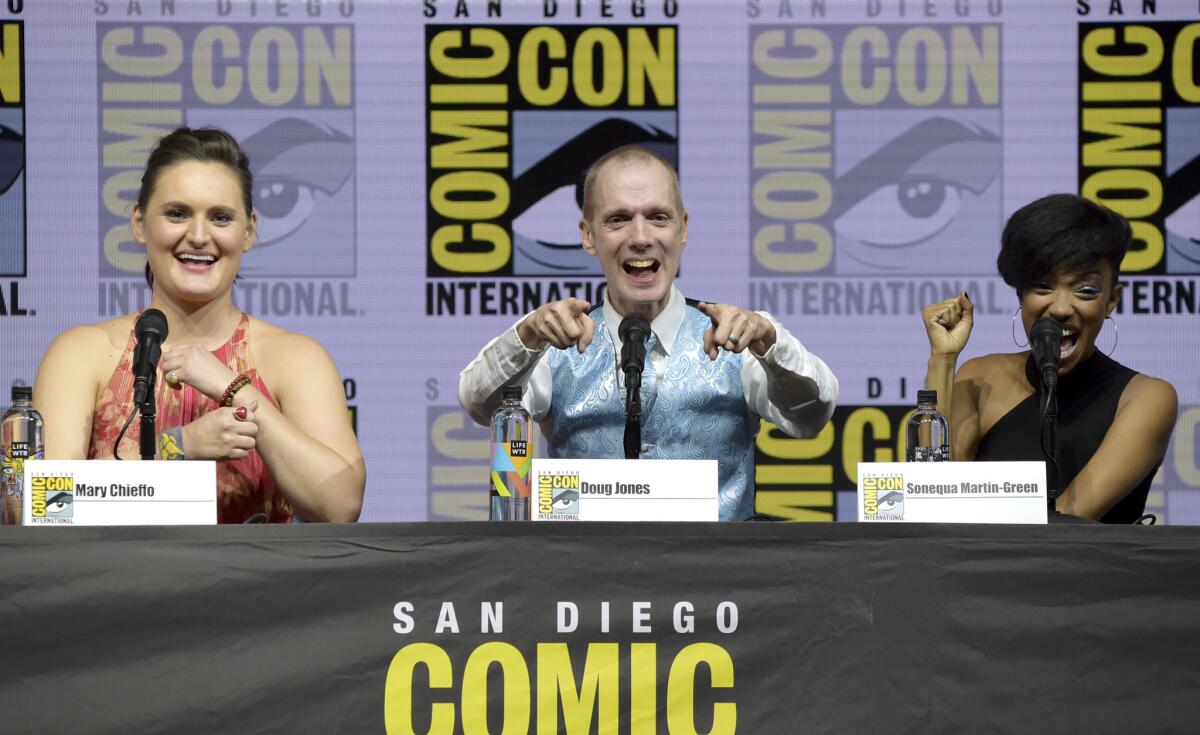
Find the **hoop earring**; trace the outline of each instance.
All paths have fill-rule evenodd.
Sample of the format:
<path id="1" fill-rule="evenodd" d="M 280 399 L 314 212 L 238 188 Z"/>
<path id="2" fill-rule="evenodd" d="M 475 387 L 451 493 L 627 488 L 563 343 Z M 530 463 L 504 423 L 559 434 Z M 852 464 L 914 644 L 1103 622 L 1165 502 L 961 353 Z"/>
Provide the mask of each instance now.
<path id="1" fill-rule="evenodd" d="M 1113 345 L 1111 349 L 1105 353 L 1109 358 L 1115 352 L 1119 339 L 1119 329 L 1115 320 L 1109 315 L 1105 317 L 1105 321 L 1110 322 L 1112 326 L 1114 337 Z"/>
<path id="2" fill-rule="evenodd" d="M 1018 343 L 1016 338 L 1017 328 L 1016 330 L 1017 321 L 1022 311 L 1022 307 L 1019 306 L 1017 310 L 1014 313 L 1012 320 L 1012 338 L 1014 343 L 1018 348 L 1023 349 L 1029 347 L 1028 339 L 1024 345 L 1019 343 Z"/>

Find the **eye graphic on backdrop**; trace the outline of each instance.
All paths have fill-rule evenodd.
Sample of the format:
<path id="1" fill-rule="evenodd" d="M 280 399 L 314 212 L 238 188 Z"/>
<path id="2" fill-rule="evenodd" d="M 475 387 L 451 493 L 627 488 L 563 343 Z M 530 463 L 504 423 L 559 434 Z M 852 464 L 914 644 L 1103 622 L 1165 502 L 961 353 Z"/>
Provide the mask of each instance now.
<path id="1" fill-rule="evenodd" d="M 963 197 L 961 184 L 921 178 L 914 181 L 903 181 L 881 187 L 849 210 L 835 225 L 839 236 L 853 238 L 870 247 L 908 247 L 920 244 L 944 230 L 959 212 Z M 886 221 L 890 226 L 880 228 L 879 221 Z"/>
<path id="2" fill-rule="evenodd" d="M 526 264 L 517 272 L 601 274 L 598 260 L 584 253 L 576 224 L 582 210 L 583 185 L 588 169 L 604 153 L 624 145 L 637 145 L 653 151 L 676 165 L 676 137 L 654 126 L 644 126 L 622 118 L 607 118 L 590 126 L 545 155 L 513 180 L 510 212 L 513 217 L 514 248 L 518 259 Z"/>
<path id="3" fill-rule="evenodd" d="M 989 188 L 1000 172 L 1001 152 L 1000 139 L 989 131 L 945 118 L 928 118 L 881 146 L 835 181 L 832 210 L 838 254 L 852 260 L 857 270 L 900 271 L 918 267 L 918 260 L 908 249 L 931 243 L 963 220 L 973 201 Z M 949 251 L 961 244 L 945 243 Z"/>
<path id="4" fill-rule="evenodd" d="M 1176 255 L 1195 265 L 1200 266 L 1200 196 L 1196 196 L 1167 217 L 1165 222 L 1169 237 L 1170 247 Z"/>
<path id="5" fill-rule="evenodd" d="M 0 124 L 0 195 L 6 193 L 12 186 L 23 171 L 24 163 L 24 139 L 21 134 L 6 126 Z"/>
<path id="6" fill-rule="evenodd" d="M 322 128 L 297 118 L 285 118 L 273 122 L 247 138 L 242 145 L 250 156 L 254 179 L 255 206 L 259 216 L 259 247 L 268 246 L 283 240 L 304 226 L 314 215 L 319 199 L 337 194 L 352 175 L 354 164 L 354 145 L 350 137 L 336 130 Z"/>
<path id="7" fill-rule="evenodd" d="M 273 235 L 262 242 L 269 243 L 280 240 L 296 230 L 307 221 L 313 210 L 313 196 L 312 189 L 308 184 L 282 180 L 276 180 L 258 187 L 256 203 L 260 219 L 271 224 L 267 231 Z"/>
<path id="8" fill-rule="evenodd" d="M 526 211 L 514 220 L 513 229 L 532 241 L 535 245 L 520 247 L 522 253 L 535 263 L 558 272 L 583 272 L 595 270 L 596 264 L 591 260 L 577 263 L 567 262 L 565 256 L 573 252 L 583 252 L 578 229 L 570 215 L 574 211 L 576 220 L 580 209 L 576 201 L 576 185 L 572 184 L 559 187 L 536 202 Z"/>
<path id="9" fill-rule="evenodd" d="M 1166 238 L 1170 252 L 1167 272 L 1178 273 L 1200 273 L 1200 156 L 1193 158 L 1170 175 L 1165 183 L 1162 210 L 1165 216 Z"/>

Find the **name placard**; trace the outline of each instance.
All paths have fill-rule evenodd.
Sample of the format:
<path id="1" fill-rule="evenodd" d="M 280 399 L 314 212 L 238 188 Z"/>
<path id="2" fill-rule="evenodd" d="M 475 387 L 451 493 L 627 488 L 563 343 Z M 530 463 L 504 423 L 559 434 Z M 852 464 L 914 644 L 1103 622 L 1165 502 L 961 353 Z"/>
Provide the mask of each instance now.
<path id="1" fill-rule="evenodd" d="M 1044 462 L 915 462 L 911 463 L 859 463 L 857 493 L 859 522 L 938 522 L 961 523 L 1042 524 L 1047 523 L 1047 498 Z"/>
<path id="2" fill-rule="evenodd" d="M 533 504 L 531 514 L 532 520 L 549 521 L 719 521 L 717 460 L 533 459 L 531 468 Z"/>
<path id="3" fill-rule="evenodd" d="M 29 526 L 212 525 L 217 521 L 216 465 L 211 461 L 43 460 L 26 462 L 24 470 L 23 524 Z"/>

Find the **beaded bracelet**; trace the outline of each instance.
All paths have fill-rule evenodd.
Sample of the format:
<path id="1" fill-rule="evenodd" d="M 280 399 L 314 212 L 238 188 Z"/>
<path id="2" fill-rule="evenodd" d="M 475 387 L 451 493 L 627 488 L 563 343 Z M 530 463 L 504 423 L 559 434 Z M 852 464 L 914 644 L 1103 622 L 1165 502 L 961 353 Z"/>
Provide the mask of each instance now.
<path id="1" fill-rule="evenodd" d="M 251 383 L 251 379 L 244 373 L 237 376 L 229 385 L 224 392 L 221 403 L 221 407 L 232 407 L 234 396 L 240 390 Z"/>

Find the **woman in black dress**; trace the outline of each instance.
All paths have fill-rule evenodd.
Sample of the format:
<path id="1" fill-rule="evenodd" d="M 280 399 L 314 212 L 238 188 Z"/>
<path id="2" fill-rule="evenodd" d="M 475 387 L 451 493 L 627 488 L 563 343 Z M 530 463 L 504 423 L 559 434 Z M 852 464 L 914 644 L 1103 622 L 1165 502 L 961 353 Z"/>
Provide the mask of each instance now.
<path id="1" fill-rule="evenodd" d="M 1177 396 L 1171 384 L 1127 369 L 1098 350 L 1095 342 L 1120 299 L 1119 266 L 1132 239 L 1127 221 L 1107 208 L 1075 195 L 1056 194 L 1034 201 L 1015 212 L 1004 228 L 997 270 L 1018 293 L 1020 323 L 1026 340 L 1035 321 L 1044 316 L 1055 320 L 1063 329 L 1058 387 L 1057 480 L 1063 491 L 1056 503 L 1060 512 L 1114 523 L 1132 523 L 1142 514 L 1150 484 L 1166 451 L 1177 413 Z M 941 410 L 951 419 L 952 457 L 957 460 L 1041 460 L 1039 396 L 1039 378 L 1030 352 L 986 355 L 966 361 L 956 372 L 957 359 L 971 335 L 973 306 L 966 293 L 924 308 L 923 319 L 931 347 L 926 386 L 937 390 Z"/>

